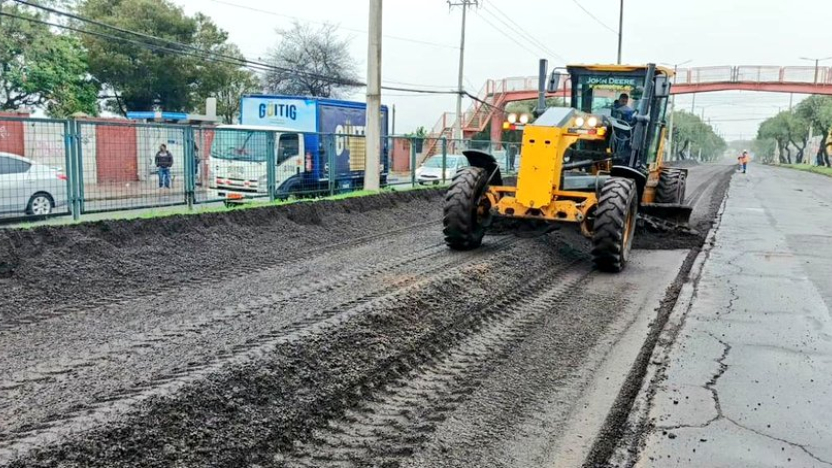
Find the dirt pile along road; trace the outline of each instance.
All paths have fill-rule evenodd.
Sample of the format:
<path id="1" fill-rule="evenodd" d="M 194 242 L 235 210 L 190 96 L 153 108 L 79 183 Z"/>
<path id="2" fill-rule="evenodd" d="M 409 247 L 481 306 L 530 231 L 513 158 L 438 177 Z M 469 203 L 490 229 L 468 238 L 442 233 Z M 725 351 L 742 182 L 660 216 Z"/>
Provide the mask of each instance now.
<path id="1" fill-rule="evenodd" d="M 459 253 L 446 250 L 440 232 L 442 193 L 429 190 L 323 203 L 159 220 L 102 222 L 89 225 L 0 232 L 0 285 L 6 293 L 0 311 L 0 466 L 474 466 L 533 466 L 554 456 L 550 449 L 621 334 L 639 317 L 650 317 L 686 253 L 639 251 L 629 272 L 616 278 L 592 272 L 585 242 L 568 232 L 533 238 L 490 236 L 481 250 Z M 706 226 L 727 180 L 726 167 L 693 168 L 689 193 L 699 198 L 694 212 L 697 225 Z M 643 248 L 667 247 L 661 233 L 641 233 Z M 699 235 L 685 241 L 694 246 Z"/>

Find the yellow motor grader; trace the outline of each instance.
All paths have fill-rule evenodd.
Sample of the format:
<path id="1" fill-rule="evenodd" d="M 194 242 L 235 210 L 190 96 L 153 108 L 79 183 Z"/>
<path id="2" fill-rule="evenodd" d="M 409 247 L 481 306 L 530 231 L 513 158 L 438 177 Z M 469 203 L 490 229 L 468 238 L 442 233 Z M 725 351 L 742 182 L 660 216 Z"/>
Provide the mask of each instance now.
<path id="1" fill-rule="evenodd" d="M 607 65 L 574 65 L 566 68 L 571 84 L 571 107 L 546 107 L 545 93 L 558 91 L 562 74 L 556 68 L 549 76 L 547 61 L 540 62 L 540 87 L 536 121 L 523 127 L 521 161 L 516 186 L 505 186 L 495 157 L 481 151 L 465 151 L 470 166 L 456 173 L 446 195 L 443 218 L 445 241 L 454 250 L 474 249 L 481 245 L 484 234 L 496 217 L 531 221 L 537 223 L 575 223 L 593 243 L 592 255 L 598 270 L 617 273 L 624 268 L 629 258 L 638 214 L 642 213 L 684 224 L 690 218 L 691 208 L 684 204 L 687 169 L 666 167 L 663 158 L 666 133 L 665 120 L 673 71 L 651 64 L 644 66 Z"/>

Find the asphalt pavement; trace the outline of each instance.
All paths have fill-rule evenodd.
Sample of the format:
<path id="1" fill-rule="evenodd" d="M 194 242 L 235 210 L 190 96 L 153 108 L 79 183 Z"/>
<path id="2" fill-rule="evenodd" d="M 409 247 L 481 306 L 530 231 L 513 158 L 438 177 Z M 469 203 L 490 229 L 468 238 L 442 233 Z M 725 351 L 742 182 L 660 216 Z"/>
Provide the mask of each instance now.
<path id="1" fill-rule="evenodd" d="M 640 446 L 636 467 L 832 467 L 832 300 L 832 180 L 823 176 L 786 169 L 752 165 L 748 174 L 735 174 L 717 227 L 701 256 L 698 275 L 692 278 L 674 312 L 675 317 L 665 336 L 669 345 L 657 351 L 653 360 L 658 367 L 650 384 L 641 391 L 647 432 L 628 449 Z M 621 466 L 632 464 L 626 461 L 621 457 Z"/>

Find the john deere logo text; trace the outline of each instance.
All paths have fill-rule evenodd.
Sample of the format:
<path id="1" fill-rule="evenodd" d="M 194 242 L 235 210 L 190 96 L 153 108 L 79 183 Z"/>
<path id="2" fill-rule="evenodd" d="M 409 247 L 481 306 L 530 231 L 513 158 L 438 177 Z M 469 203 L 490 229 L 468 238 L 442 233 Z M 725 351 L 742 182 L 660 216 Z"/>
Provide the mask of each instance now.
<path id="1" fill-rule="evenodd" d="M 297 120 L 297 105 L 277 104 L 266 104 L 264 103 L 259 106 L 259 118 L 276 117 L 286 118 L 294 121 Z"/>

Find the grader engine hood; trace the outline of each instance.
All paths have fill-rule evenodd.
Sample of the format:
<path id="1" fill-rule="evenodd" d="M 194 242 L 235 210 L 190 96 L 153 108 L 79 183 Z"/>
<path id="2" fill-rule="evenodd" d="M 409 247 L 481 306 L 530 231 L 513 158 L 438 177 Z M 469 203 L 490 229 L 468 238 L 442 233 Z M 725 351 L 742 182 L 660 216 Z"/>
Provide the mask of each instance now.
<path id="1" fill-rule="evenodd" d="M 550 108 L 532 124 L 525 127 L 523 135 L 523 159 L 518 176 L 516 199 L 523 206 L 536 209 L 549 205 L 552 201 L 552 192 L 561 189 L 561 176 L 564 169 L 564 154 L 577 140 L 585 138 L 597 138 L 597 135 L 582 135 L 575 130 L 575 122 L 582 114 L 571 108 Z"/>

